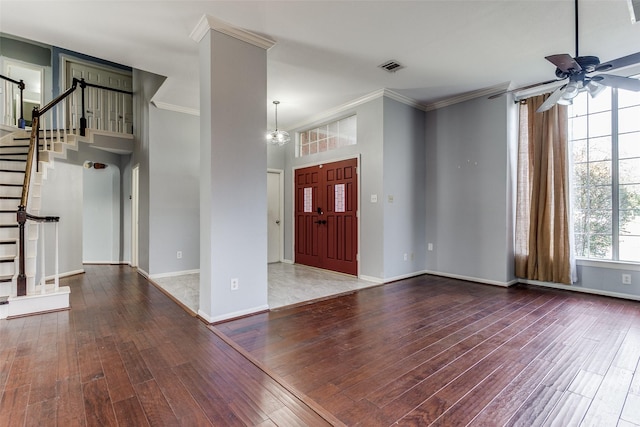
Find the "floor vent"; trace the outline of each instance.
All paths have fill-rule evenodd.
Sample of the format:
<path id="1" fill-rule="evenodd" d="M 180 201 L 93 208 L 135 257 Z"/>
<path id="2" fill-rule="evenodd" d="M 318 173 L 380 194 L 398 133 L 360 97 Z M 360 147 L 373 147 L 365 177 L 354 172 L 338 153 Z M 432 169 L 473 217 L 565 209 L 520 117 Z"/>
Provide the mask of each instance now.
<path id="1" fill-rule="evenodd" d="M 389 60 L 378 66 L 378 67 L 383 69 L 391 73 L 393 73 L 401 69 L 405 68 L 405 66 L 394 60 Z"/>

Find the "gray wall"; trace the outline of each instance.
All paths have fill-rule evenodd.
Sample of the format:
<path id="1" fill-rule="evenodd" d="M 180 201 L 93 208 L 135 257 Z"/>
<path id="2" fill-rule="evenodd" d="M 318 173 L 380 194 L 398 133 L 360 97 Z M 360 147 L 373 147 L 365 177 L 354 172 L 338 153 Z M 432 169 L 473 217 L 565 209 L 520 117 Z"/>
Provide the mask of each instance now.
<path id="1" fill-rule="evenodd" d="M 426 231 L 425 227 L 426 217 L 425 191 L 425 112 L 386 97 L 384 101 L 384 147 L 383 151 L 384 171 L 383 175 L 384 191 L 377 201 L 384 206 L 384 222 L 382 227 L 384 234 L 384 281 L 400 278 L 426 269 Z M 362 199 L 364 205 L 370 200 L 365 193 Z"/>
<path id="2" fill-rule="evenodd" d="M 153 276 L 159 274 L 199 269 L 200 258 L 199 251 L 199 194 L 200 160 L 199 117 L 191 115 L 159 109 L 151 106 L 149 112 L 149 173 L 150 177 L 149 200 L 151 214 L 149 218 L 149 273 Z M 176 251 L 182 251 L 182 259 L 177 259 Z"/>
<path id="3" fill-rule="evenodd" d="M 115 164 L 108 164 L 105 169 L 83 168 L 83 191 L 82 195 L 83 205 L 83 263 L 120 263 L 121 249 L 121 175 L 119 166 Z"/>
<path id="4" fill-rule="evenodd" d="M 47 179 L 43 181 L 40 216 L 59 216 L 59 270 L 61 274 L 79 272 L 83 270 L 82 258 L 83 244 L 82 232 L 83 212 L 82 188 L 83 168 L 81 164 L 68 163 L 56 160 L 55 168 L 47 170 Z M 55 272 L 54 256 L 55 250 L 55 232 L 53 226 L 46 226 L 45 239 L 47 257 L 45 261 L 45 276 L 52 276 Z M 39 261 L 37 267 L 38 271 L 37 278 L 41 275 Z"/>
<path id="5" fill-rule="evenodd" d="M 512 145 L 510 127 L 510 108 L 516 107 L 506 99 L 491 100 L 478 98 L 469 101 L 427 112 L 426 135 L 426 204 L 427 214 L 426 243 L 433 243 L 433 251 L 427 251 L 427 267 L 429 271 L 491 283 L 505 284 L 513 280 L 513 241 L 511 184 L 510 151 Z"/>
<path id="6" fill-rule="evenodd" d="M 148 273 L 150 268 L 149 252 L 150 248 L 150 218 L 152 213 L 150 209 L 150 143 L 149 136 L 150 122 L 149 111 L 151 99 L 164 81 L 165 77 L 135 69 L 133 69 L 133 80 L 134 102 L 133 108 L 135 145 L 132 166 L 139 165 L 139 198 L 138 259 L 138 265 L 141 270 Z"/>

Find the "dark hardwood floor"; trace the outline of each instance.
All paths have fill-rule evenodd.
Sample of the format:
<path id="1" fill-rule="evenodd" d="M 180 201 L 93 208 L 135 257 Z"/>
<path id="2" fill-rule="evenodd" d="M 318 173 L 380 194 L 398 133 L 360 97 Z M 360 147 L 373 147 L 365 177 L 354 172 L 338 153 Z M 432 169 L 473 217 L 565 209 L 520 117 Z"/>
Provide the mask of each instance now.
<path id="1" fill-rule="evenodd" d="M 327 426 L 331 424 L 245 358 L 131 269 L 124 266 L 86 266 L 86 274 L 64 279 L 60 283 L 71 287 L 72 310 L 0 321 L 0 426 L 183 426 L 302 426 Z"/>
<path id="2" fill-rule="evenodd" d="M 510 426 L 571 425 L 628 427 L 640 425 L 640 303 L 636 302 L 536 287 L 519 286 L 507 289 L 429 276 L 423 276 L 300 307 L 256 315 L 212 326 L 216 333 L 226 336 L 275 377 L 284 380 L 294 391 L 313 400 L 348 426 L 433 425 Z"/>

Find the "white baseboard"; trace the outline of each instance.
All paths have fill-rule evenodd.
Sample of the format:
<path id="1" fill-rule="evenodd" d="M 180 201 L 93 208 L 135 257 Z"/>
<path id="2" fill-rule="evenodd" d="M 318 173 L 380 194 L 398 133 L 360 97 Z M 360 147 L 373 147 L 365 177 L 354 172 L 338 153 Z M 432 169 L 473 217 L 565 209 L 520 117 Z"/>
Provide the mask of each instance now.
<path id="1" fill-rule="evenodd" d="M 396 276 L 384 279 L 383 283 L 388 283 L 410 278 L 426 274 L 429 273 L 425 270 L 422 271 L 414 272 Z"/>
<path id="2" fill-rule="evenodd" d="M 285 264 L 294 264 L 294 261 L 292 260 L 286 259 L 282 259 L 281 262 Z"/>
<path id="3" fill-rule="evenodd" d="M 118 262 L 110 261 L 89 261 L 83 260 L 82 264 L 97 265 L 127 265 L 128 263 L 129 262 L 125 262 L 117 261 Z"/>
<path id="4" fill-rule="evenodd" d="M 460 275 L 448 273 L 426 270 L 425 273 L 432 275 L 445 277 L 473 282 L 491 285 L 503 287 L 509 287 L 518 283 L 520 281 L 516 279 L 506 282 L 502 282 L 498 281 L 479 278 Z"/>
<path id="5" fill-rule="evenodd" d="M 562 290 L 585 293 L 602 296 L 612 297 L 636 301 L 640 301 L 640 296 L 622 293 L 608 291 L 588 288 L 575 285 L 566 285 L 548 282 L 537 281 L 535 280 L 519 279 L 518 282 L 524 284 L 534 285 L 544 287 Z"/>
<path id="6" fill-rule="evenodd" d="M 229 313 L 217 316 L 212 317 L 206 313 L 205 314 L 202 310 L 198 310 L 198 315 L 208 323 L 215 323 L 223 321 L 253 314 L 260 312 L 268 311 L 269 308 L 268 304 L 252 308 Z"/>
<path id="7" fill-rule="evenodd" d="M 75 270 L 62 273 L 59 273 L 59 278 L 62 278 L 86 273 L 84 269 L 78 269 L 80 270 Z M 56 279 L 55 278 L 55 275 L 45 276 L 46 281 L 52 280 Z"/>
<path id="8" fill-rule="evenodd" d="M 164 273 L 154 274 L 149 277 L 152 279 L 156 279 L 160 278 L 173 277 L 191 274 L 199 274 L 201 270 L 197 269 L 193 269 L 195 270 L 189 270 L 170 272 Z"/>
<path id="9" fill-rule="evenodd" d="M 359 279 L 375 283 L 380 284 L 386 283 L 385 282 L 385 280 L 378 277 L 369 276 L 365 275 L 359 275 L 358 277 Z"/>
<path id="10" fill-rule="evenodd" d="M 150 279 L 150 277 L 149 273 L 142 269 L 138 267 L 137 270 L 137 272 L 147 279 Z"/>

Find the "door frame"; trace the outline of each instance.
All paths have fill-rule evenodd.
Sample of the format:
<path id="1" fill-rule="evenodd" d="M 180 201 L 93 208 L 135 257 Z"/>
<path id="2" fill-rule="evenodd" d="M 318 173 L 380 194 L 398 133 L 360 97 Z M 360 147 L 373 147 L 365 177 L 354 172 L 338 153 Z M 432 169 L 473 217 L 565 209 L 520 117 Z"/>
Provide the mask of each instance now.
<path id="1" fill-rule="evenodd" d="M 295 203 L 296 181 L 295 183 L 296 170 L 304 168 L 347 160 L 355 159 L 357 167 L 357 209 L 356 213 L 357 229 L 357 240 L 358 250 L 356 255 L 357 263 L 357 277 L 360 278 L 361 272 L 362 254 L 361 235 L 361 200 L 362 196 L 361 189 L 361 154 L 333 157 L 328 159 L 294 165 L 291 169 L 292 176 L 290 192 L 292 199 L 290 206 L 291 222 L 291 231 L 292 261 L 295 265 L 295 232 L 296 228 Z"/>
<path id="2" fill-rule="evenodd" d="M 139 247 L 139 164 L 132 167 L 131 182 L 131 257 L 131 267 L 138 267 L 139 257 L 138 249 Z"/>
<path id="3" fill-rule="evenodd" d="M 278 214 L 280 219 L 279 236 L 279 253 L 278 257 L 280 262 L 284 262 L 284 210 L 285 212 L 284 203 L 284 170 L 279 169 L 267 168 L 267 174 L 271 173 L 278 174 L 279 178 L 279 212 Z M 268 192 L 267 195 L 268 198 Z"/>

